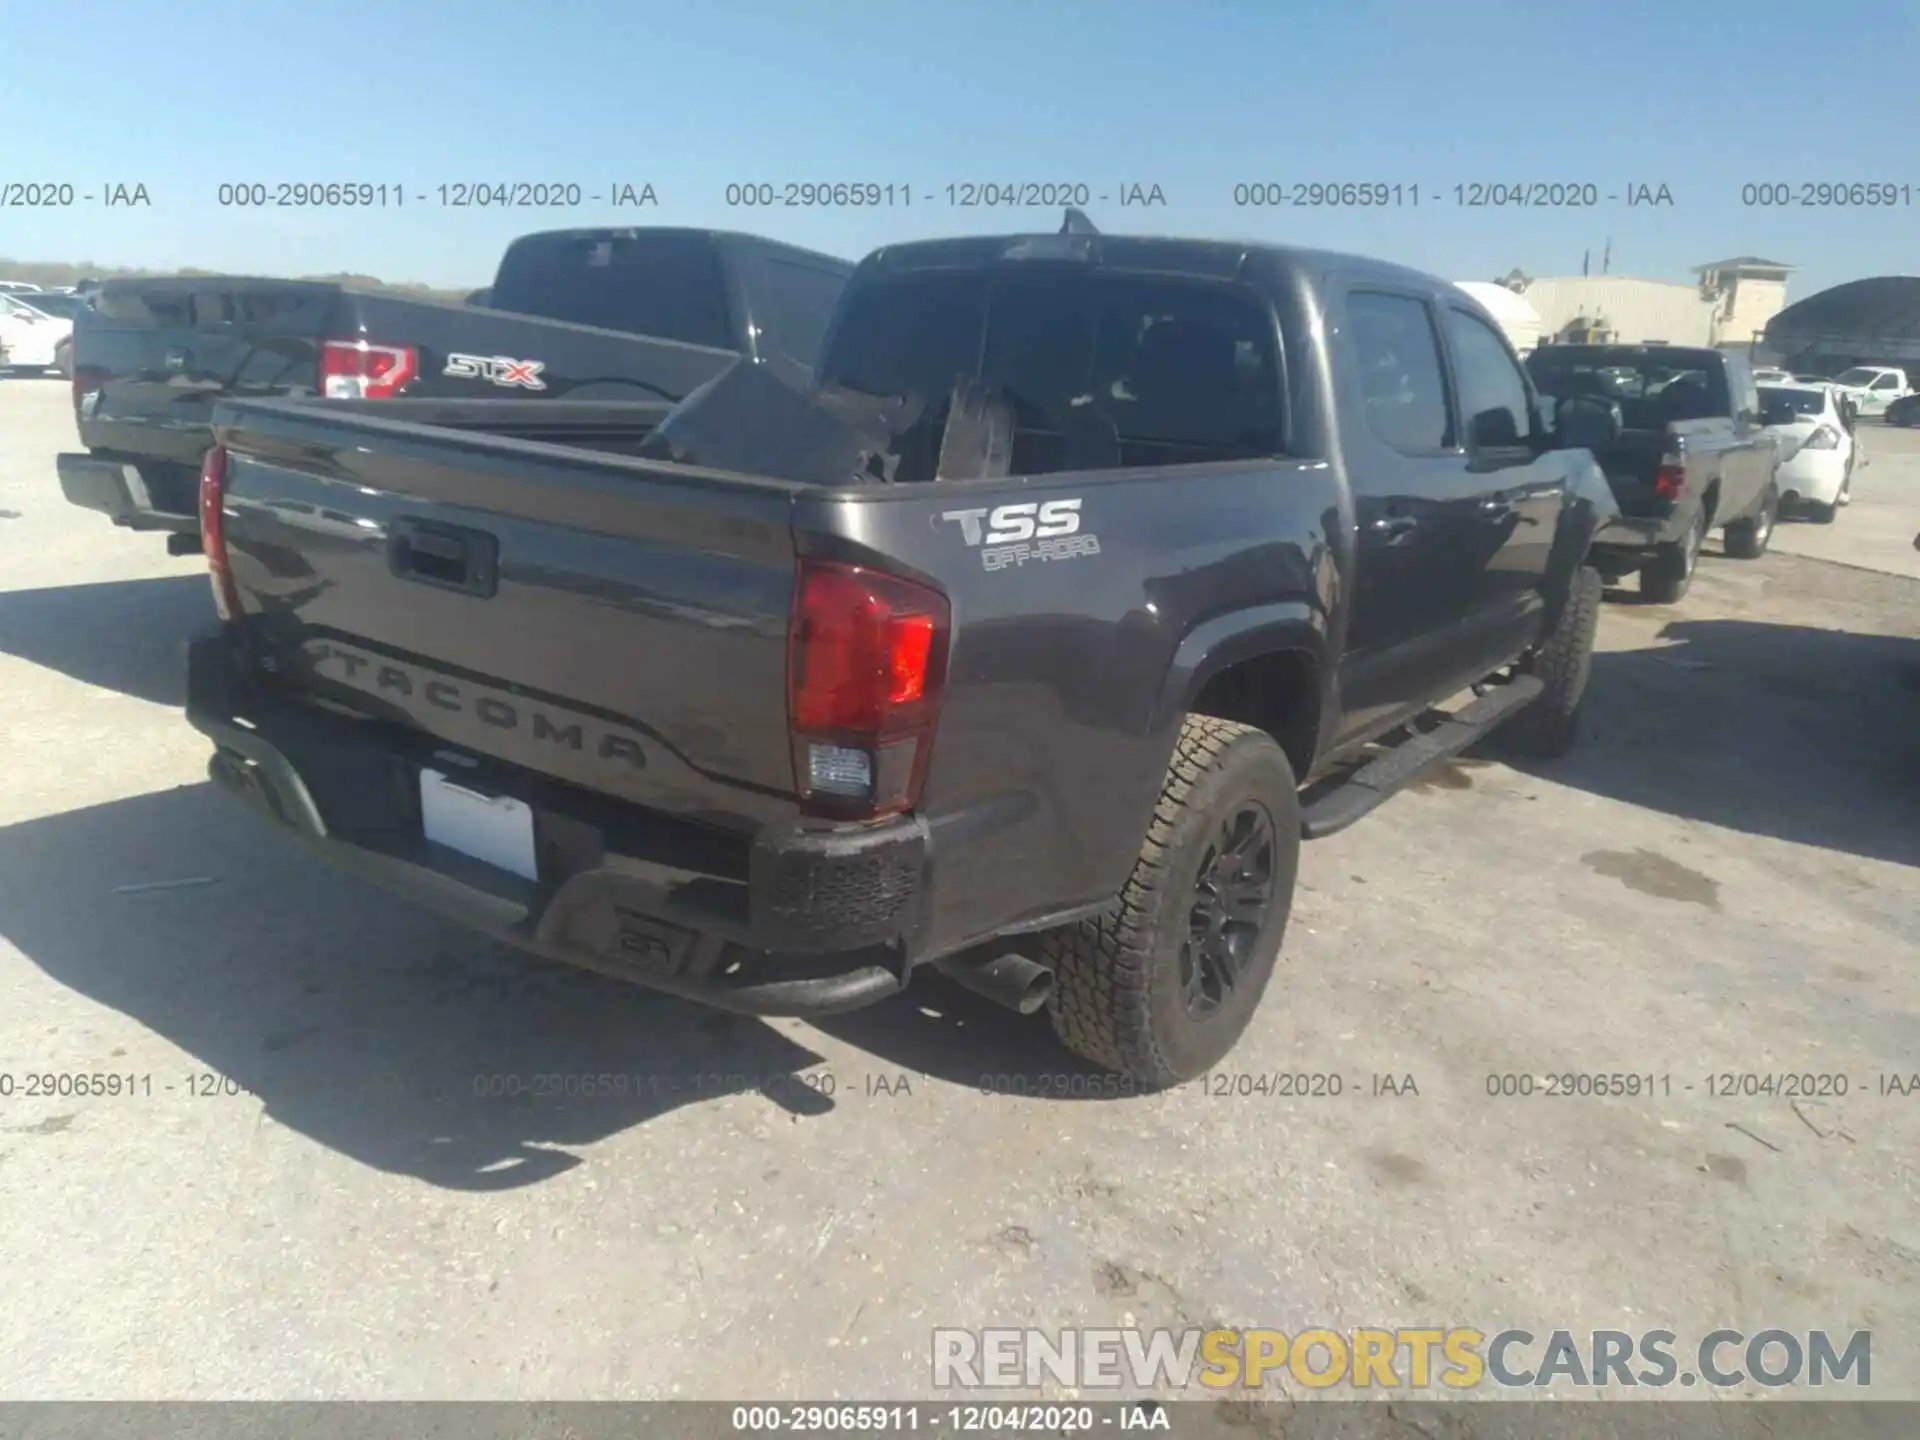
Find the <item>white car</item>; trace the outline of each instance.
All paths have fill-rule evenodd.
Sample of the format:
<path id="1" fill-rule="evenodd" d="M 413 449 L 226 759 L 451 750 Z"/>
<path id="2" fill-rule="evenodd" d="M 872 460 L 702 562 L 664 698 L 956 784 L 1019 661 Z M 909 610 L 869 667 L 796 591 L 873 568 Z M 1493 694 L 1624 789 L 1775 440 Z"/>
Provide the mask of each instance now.
<path id="1" fill-rule="evenodd" d="M 1831 383 L 1841 389 L 1854 403 L 1857 413 L 1864 416 L 1882 414 L 1892 401 L 1914 393 L 1906 372 L 1899 368 L 1879 366 L 1855 366 L 1834 377 Z"/>
<path id="2" fill-rule="evenodd" d="M 1795 378 L 1789 372 L 1775 368 L 1757 368 L 1752 373 L 1756 384 L 1765 385 L 1788 383 L 1793 382 Z"/>
<path id="3" fill-rule="evenodd" d="M 30 296 L 0 293 L 0 347 L 6 351 L 5 367 L 17 372 L 37 373 L 60 368 L 70 348 L 73 321 L 48 315 L 30 306 Z"/>
<path id="4" fill-rule="evenodd" d="M 1793 386 L 1759 386 L 1767 431 L 1779 437 L 1781 460 L 1776 477 L 1784 507 L 1803 513 L 1818 523 L 1832 523 L 1838 508 L 1850 502 L 1850 482 L 1859 448 L 1840 413 L 1836 391 L 1829 385 Z"/>

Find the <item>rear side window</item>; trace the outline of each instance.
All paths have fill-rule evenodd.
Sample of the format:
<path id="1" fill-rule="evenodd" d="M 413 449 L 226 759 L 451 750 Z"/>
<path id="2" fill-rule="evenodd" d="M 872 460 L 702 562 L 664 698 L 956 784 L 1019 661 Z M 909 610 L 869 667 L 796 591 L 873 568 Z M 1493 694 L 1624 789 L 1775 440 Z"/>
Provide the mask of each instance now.
<path id="1" fill-rule="evenodd" d="M 631 236 L 581 235 L 536 236 L 513 243 L 504 257 L 489 301 L 493 308 L 724 349 L 734 346 L 724 274 L 717 244 L 710 236 L 696 234 L 644 233 Z"/>
<path id="2" fill-rule="evenodd" d="M 1427 303 L 1415 297 L 1381 292 L 1357 291 L 1348 296 L 1347 311 L 1366 422 L 1373 434 L 1396 450 L 1409 454 L 1430 453 L 1456 447 L 1438 339 Z"/>
<path id="3" fill-rule="evenodd" d="M 810 368 L 815 362 L 825 331 L 845 284 L 845 276 L 784 259 L 769 257 L 764 264 L 778 346 L 790 358 Z"/>
<path id="4" fill-rule="evenodd" d="M 1482 447 L 1518 446 L 1532 438 L 1533 426 L 1525 376 L 1494 329 L 1480 319 L 1450 306 L 1445 316 L 1455 356 L 1462 411 L 1471 442 Z"/>
<path id="5" fill-rule="evenodd" d="M 998 270 L 924 273 L 875 282 L 851 296 L 820 372 L 821 383 L 905 401 L 909 423 L 895 438 L 898 481 L 935 478 L 940 440 L 956 385 L 975 380 L 1011 417 L 1011 473 L 1033 475 L 1080 469 L 1125 468 L 1254 458 L 1282 453 L 1285 442 L 1278 343 L 1271 311 L 1254 293 L 1235 286 L 1109 271 L 1061 270 L 1039 264 Z"/>

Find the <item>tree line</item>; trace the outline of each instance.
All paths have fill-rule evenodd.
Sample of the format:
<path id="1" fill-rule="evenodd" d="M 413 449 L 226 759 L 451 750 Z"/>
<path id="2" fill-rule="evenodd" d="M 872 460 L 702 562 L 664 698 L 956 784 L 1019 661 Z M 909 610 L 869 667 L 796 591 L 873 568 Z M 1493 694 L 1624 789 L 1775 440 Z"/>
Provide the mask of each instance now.
<path id="1" fill-rule="evenodd" d="M 201 278 L 233 273 L 189 267 L 168 270 L 98 265 L 88 262 L 20 261 L 0 257 L 0 280 L 31 283 L 46 287 L 73 286 L 84 280 L 102 280 L 128 278 Z M 438 288 L 414 282 L 390 282 L 368 275 L 339 272 L 334 273 L 268 277 L 339 284 L 352 289 L 392 294 L 397 296 L 460 302 L 476 287 Z"/>

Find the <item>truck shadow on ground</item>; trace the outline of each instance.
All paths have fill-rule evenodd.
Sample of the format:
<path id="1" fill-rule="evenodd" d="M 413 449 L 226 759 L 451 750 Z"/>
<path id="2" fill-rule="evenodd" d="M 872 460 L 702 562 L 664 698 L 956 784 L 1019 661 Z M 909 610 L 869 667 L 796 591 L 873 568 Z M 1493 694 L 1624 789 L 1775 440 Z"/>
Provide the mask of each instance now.
<path id="1" fill-rule="evenodd" d="M 1035 1098 L 1101 1098 L 1126 1094 L 1114 1081 L 1063 1056 L 1043 1017 L 1021 1018 L 933 974 L 917 977 L 911 995 L 815 1025 L 867 1054 L 823 1070 L 823 1056 L 764 1020 L 716 1011 L 495 945 L 325 865 L 237 808 L 211 785 L 198 783 L 0 827 L 0 933 L 55 981 L 133 1019 L 186 1053 L 158 1070 L 117 1050 L 58 1068 L 152 1074 L 150 1096 L 56 1102 L 62 1114 L 108 1103 L 190 1108 L 252 1125 L 256 1112 L 362 1164 L 458 1191 L 509 1190 L 551 1179 L 583 1162 L 575 1151 L 688 1104 L 752 1094 L 751 1124 L 826 1114 L 850 1099 L 856 1118 L 875 1095 L 923 1095 L 930 1081 Z"/>
<path id="2" fill-rule="evenodd" d="M 208 783 L 162 791 L 0 828 L 0 932 L 54 980 L 136 1020 L 186 1053 L 153 1073 L 151 1098 L 54 1101 L 64 1111 L 116 1104 L 201 1108 L 252 1125 L 256 1112 L 367 1165 L 461 1191 L 508 1190 L 550 1178 L 582 1162 L 572 1151 L 690 1103 L 750 1091 L 767 1098 L 754 1115 L 819 1114 L 835 1106 L 801 1074 L 822 1058 L 761 1021 L 731 1017 L 490 944 L 330 869 L 237 810 Z M 116 1050 L 58 1068 L 147 1072 L 153 1068 Z M 204 879 L 214 882 L 123 895 L 121 886 Z M 15 1056 L 15 1069 L 32 1069 L 39 1057 Z"/>
<path id="3" fill-rule="evenodd" d="M 1118 1100 L 1141 1093 L 1128 1081 L 1079 1060 L 1060 1046 L 1044 1013 L 1023 1017 L 969 991 L 931 969 L 914 977 L 909 992 L 866 1009 L 814 1020 L 814 1027 L 867 1053 L 875 1075 L 886 1075 L 888 1065 L 913 1071 L 916 1085 L 922 1076 L 985 1094 L 1049 1100 Z"/>
<path id="4" fill-rule="evenodd" d="M 93 685 L 175 708 L 184 704 L 184 641 L 196 630 L 215 621 L 210 584 L 203 572 L 177 576 L 0 592 L 0 651 Z"/>
<path id="5" fill-rule="evenodd" d="M 1906 865 L 1920 863 L 1920 640 L 1742 620 L 1674 620 L 1659 631 L 1664 647 L 1595 653 L 1579 744 L 1564 758 L 1538 764 L 1502 755 L 1510 764 L 1561 784 L 1643 807 L 1744 832 Z"/>

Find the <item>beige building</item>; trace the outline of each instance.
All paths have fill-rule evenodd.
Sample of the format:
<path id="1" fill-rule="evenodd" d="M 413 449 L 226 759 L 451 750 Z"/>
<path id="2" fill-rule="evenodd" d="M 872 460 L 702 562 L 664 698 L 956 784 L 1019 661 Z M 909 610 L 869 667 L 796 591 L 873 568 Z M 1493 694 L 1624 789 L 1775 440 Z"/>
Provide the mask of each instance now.
<path id="1" fill-rule="evenodd" d="M 1695 267 L 1693 284 L 1613 275 L 1530 278 L 1517 274 L 1507 283 L 1539 313 L 1545 336 L 1564 341 L 1588 339 L 1628 343 L 1658 341 L 1687 346 L 1748 346 L 1785 306 L 1787 277 L 1794 267 L 1749 255 Z"/>
<path id="2" fill-rule="evenodd" d="M 1740 257 L 1697 268 L 1703 293 L 1709 291 L 1724 296 L 1718 344 L 1746 344 L 1760 340 L 1768 323 L 1786 307 L 1787 277 L 1795 267 L 1751 257 Z"/>

